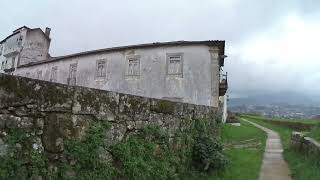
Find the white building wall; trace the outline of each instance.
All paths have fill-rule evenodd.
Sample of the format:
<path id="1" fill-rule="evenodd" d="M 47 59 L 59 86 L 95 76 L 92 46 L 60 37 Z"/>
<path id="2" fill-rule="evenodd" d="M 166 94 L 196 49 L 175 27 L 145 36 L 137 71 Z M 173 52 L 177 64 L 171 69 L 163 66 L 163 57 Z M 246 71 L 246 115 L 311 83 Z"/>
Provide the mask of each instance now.
<path id="1" fill-rule="evenodd" d="M 41 79 L 48 81 L 51 79 L 51 73 L 52 67 L 58 66 L 58 82 L 66 84 L 69 73 L 70 64 L 77 63 L 77 85 L 106 90 L 113 91 L 154 98 L 176 100 L 189 103 L 218 107 L 219 102 L 218 93 L 219 95 L 219 70 L 218 51 L 214 51 L 206 45 L 181 45 L 179 46 L 172 46 L 145 48 L 108 52 L 90 55 L 83 55 L 78 57 L 68 58 L 48 63 L 18 68 L 15 73 L 16 75 L 27 76 L 33 78 L 38 78 L 38 71 L 42 71 L 42 75 Z M 183 53 L 183 77 L 167 75 L 167 53 Z M 133 56 L 140 56 L 140 76 L 136 77 L 130 77 L 126 76 L 127 58 Z M 95 79 L 96 67 L 96 60 L 106 59 L 106 79 Z M 218 72 L 212 73 L 212 70 Z"/>
<path id="2" fill-rule="evenodd" d="M 226 123 L 228 116 L 227 107 L 228 103 L 227 105 L 228 100 L 228 96 L 226 95 L 223 96 L 223 103 L 222 101 L 223 105 L 222 109 L 223 107 L 222 112 L 223 112 L 222 117 L 222 122 L 225 123 Z"/>
<path id="3" fill-rule="evenodd" d="M 44 33 L 42 33 L 40 29 L 34 29 L 36 30 L 31 30 L 27 31 L 25 41 L 23 45 L 23 51 L 21 51 L 20 56 L 20 65 L 27 64 L 32 62 L 36 62 L 41 61 L 48 59 L 48 54 L 50 42 L 51 41 L 46 38 Z"/>
<path id="4" fill-rule="evenodd" d="M 50 39 L 43 33 L 41 29 L 29 29 L 23 28 L 17 33 L 5 39 L 0 45 L 0 72 L 4 73 L 4 69 L 9 69 L 13 67 L 15 68 L 19 65 L 40 61 L 48 59 L 48 52 L 50 43 Z M 15 58 L 14 65 L 12 59 Z M 4 66 L 1 66 L 3 62 Z"/>

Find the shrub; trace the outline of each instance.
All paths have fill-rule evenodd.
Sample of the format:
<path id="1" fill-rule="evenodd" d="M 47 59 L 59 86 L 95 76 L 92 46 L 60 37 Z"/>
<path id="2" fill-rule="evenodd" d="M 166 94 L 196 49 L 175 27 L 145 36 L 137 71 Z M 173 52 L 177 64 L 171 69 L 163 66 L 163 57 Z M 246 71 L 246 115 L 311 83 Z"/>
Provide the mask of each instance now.
<path id="1" fill-rule="evenodd" d="M 34 141 L 36 138 L 35 136 L 27 133 L 22 129 L 15 128 L 8 130 L 8 135 L 3 138 L 4 142 L 7 146 L 6 155 L 0 156 L 0 179 L 35 179 L 40 176 L 45 176 L 47 172 L 46 169 L 48 161 L 42 152 L 42 150 L 35 147 L 33 147 Z"/>
<path id="2" fill-rule="evenodd" d="M 191 128 L 181 128 L 177 130 L 174 136 L 170 137 L 167 129 L 157 126 L 148 126 L 141 130 L 129 135 L 121 142 L 111 146 L 106 141 L 106 132 L 109 128 L 108 124 L 104 122 L 92 122 L 85 135 L 80 139 L 70 139 L 64 141 L 64 151 L 60 154 L 54 154 L 60 158 L 49 160 L 47 156 L 42 152 L 32 147 L 34 143 L 35 136 L 30 136 L 21 129 L 12 129 L 4 139 L 5 143 L 8 144 L 8 149 L 9 155 L 0 157 L 0 179 L 38 179 L 39 177 L 57 179 L 146 179 L 176 179 L 191 173 L 200 171 L 204 172 L 221 170 L 226 164 L 226 160 L 222 153 L 222 145 L 219 136 L 219 124 L 221 120 L 220 116 L 212 116 L 211 118 L 192 121 Z M 19 143 L 21 147 L 17 146 Z"/>
<path id="3" fill-rule="evenodd" d="M 320 123 L 319 123 L 311 130 L 310 135 L 312 137 L 318 141 L 320 142 Z"/>
<path id="4" fill-rule="evenodd" d="M 223 149 L 223 145 L 217 131 L 218 127 L 220 123 L 219 117 L 214 116 L 212 120 L 198 120 L 195 125 L 194 140 L 195 140 L 193 145 L 192 154 L 193 165 L 197 170 L 204 171 L 217 171 L 225 168 L 228 162 L 226 158 L 222 153 Z"/>
<path id="5" fill-rule="evenodd" d="M 121 169 L 121 176 L 125 177 L 129 179 L 167 179 L 174 176 L 175 170 L 173 166 L 172 168 L 171 160 L 174 160 L 174 155 L 168 146 L 168 137 L 166 133 L 159 128 L 150 126 L 142 130 L 143 131 L 139 134 L 129 137 L 129 139 L 112 147 L 112 154 L 115 160 L 120 163 Z"/>
<path id="6" fill-rule="evenodd" d="M 67 158 L 68 162 L 62 162 L 60 163 L 58 172 L 55 175 L 55 179 L 105 179 L 116 178 L 117 172 L 110 162 L 101 157 L 108 153 L 105 138 L 106 131 L 110 127 L 105 123 L 100 122 L 98 123 L 93 123 L 87 131 L 83 139 L 79 140 L 70 140 L 65 143 L 65 149 L 62 155 Z"/>

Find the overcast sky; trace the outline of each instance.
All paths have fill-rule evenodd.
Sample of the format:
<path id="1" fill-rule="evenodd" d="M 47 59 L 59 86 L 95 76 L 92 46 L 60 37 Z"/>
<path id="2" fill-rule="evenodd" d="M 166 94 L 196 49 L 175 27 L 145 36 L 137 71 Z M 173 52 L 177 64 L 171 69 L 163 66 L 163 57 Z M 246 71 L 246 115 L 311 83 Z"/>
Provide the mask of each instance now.
<path id="1" fill-rule="evenodd" d="M 229 75 L 230 94 L 234 97 L 239 96 L 245 96 L 249 94 L 288 91 L 304 92 L 311 94 L 320 95 L 320 0 L 206 0 L 108 0 L 92 0 L 88 1 L 70 0 L 1 0 L 0 31 L 0 40 L 10 35 L 13 30 L 21 26 L 25 25 L 31 28 L 39 27 L 43 29 L 47 26 L 52 28 L 51 35 L 52 40 L 50 51 L 51 56 L 58 56 L 83 51 L 115 46 L 153 42 L 181 40 L 226 40 L 226 54 L 230 57 L 226 59 L 225 69 Z"/>

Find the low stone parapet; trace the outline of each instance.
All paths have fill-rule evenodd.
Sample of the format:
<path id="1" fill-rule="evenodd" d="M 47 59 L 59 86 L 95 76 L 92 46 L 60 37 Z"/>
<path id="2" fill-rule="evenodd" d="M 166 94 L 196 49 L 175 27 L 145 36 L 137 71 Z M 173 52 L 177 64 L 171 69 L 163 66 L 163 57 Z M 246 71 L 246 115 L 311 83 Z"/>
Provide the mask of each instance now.
<path id="1" fill-rule="evenodd" d="M 297 132 L 293 132 L 291 136 L 291 148 L 292 148 L 297 151 L 301 152 L 308 156 L 319 158 L 320 158 L 320 143 L 313 139 L 309 137 L 304 136 L 303 133 Z"/>

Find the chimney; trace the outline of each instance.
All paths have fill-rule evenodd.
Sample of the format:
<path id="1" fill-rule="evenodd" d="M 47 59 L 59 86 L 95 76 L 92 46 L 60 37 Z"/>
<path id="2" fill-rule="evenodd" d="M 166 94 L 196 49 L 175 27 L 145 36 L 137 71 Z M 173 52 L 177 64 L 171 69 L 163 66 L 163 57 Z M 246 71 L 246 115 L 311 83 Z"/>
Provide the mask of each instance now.
<path id="1" fill-rule="evenodd" d="M 50 34 L 51 28 L 47 27 L 46 26 L 45 33 L 49 38 L 50 36 Z"/>

